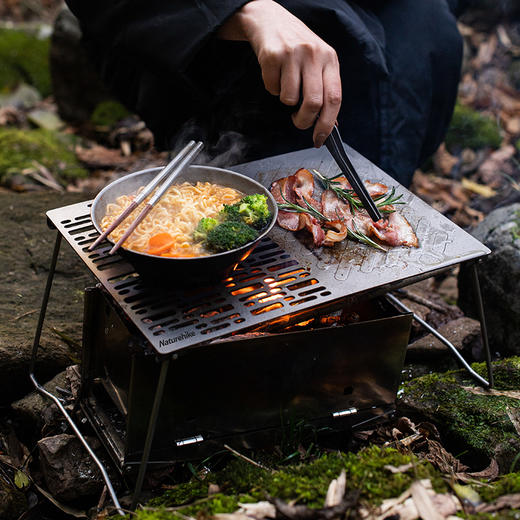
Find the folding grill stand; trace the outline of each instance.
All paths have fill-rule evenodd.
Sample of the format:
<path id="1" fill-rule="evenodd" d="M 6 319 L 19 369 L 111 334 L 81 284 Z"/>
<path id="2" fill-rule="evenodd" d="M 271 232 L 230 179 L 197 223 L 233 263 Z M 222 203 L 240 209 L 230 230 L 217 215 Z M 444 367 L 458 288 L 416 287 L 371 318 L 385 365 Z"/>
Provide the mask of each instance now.
<path id="1" fill-rule="evenodd" d="M 400 187 L 407 201 L 411 214 L 417 214 L 416 229 L 421 228 L 421 236 L 428 236 L 427 247 L 418 252 L 423 256 L 414 256 L 412 251 L 402 258 L 393 256 L 390 251 L 385 257 L 379 257 L 374 261 L 365 255 L 361 259 L 368 259 L 367 269 L 360 273 L 360 263 L 351 264 L 348 256 L 349 250 L 345 251 L 346 256 L 336 260 L 336 272 L 327 256 L 315 258 L 305 250 L 296 263 L 307 265 L 328 280 L 328 287 L 317 288 L 328 290 L 320 294 L 330 301 L 344 298 L 346 294 L 360 294 L 369 289 L 372 282 L 379 292 L 372 295 L 385 294 L 389 301 L 405 312 L 412 312 L 396 298 L 389 291 L 434 275 L 450 266 L 471 261 L 472 281 L 481 327 L 481 334 L 487 365 L 488 381 L 474 371 L 450 342 L 418 316 L 413 314 L 417 321 L 449 348 L 463 366 L 478 383 L 487 388 L 493 387 L 492 367 L 483 306 L 475 260 L 489 253 L 488 249 L 454 225 L 406 190 Z M 95 454 L 61 403 L 60 399 L 44 389 L 37 380 L 34 374 L 42 330 L 57 263 L 62 237 L 66 239 L 99 279 L 103 278 L 105 271 L 95 271 L 98 259 L 86 258 L 81 245 L 93 240 L 88 227 L 88 208 L 84 205 L 80 208 L 84 215 L 68 221 L 61 209 L 52 211 L 57 230 L 57 235 L 35 335 L 30 366 L 30 379 L 37 391 L 53 400 L 93 459 L 100 470 L 117 512 L 123 514 L 122 510 L 105 467 Z M 310 149 L 241 165 L 233 169 L 253 177 L 261 171 L 259 181 L 268 186 L 275 179 L 291 173 L 303 165 L 321 170 L 325 175 L 338 173 L 331 171 L 331 160 L 325 151 Z M 152 445 L 170 361 L 178 355 L 171 350 L 161 350 L 154 344 L 162 360 L 159 378 L 156 388 L 135 488 L 132 507 L 136 505 L 141 491 Z M 392 180 L 383 172 L 349 147 L 349 155 L 365 178 L 390 184 Z M 298 253 L 292 241 L 288 242 L 283 230 L 274 228 L 273 233 L 275 242 L 288 252 Z M 298 308 L 310 310 L 313 304 L 312 298 L 305 297 Z M 280 316 L 288 312 L 284 306 L 269 315 Z M 218 331 L 204 336 L 208 340 L 225 333 Z M 74 232 L 74 237 L 69 236 L 71 226 L 82 228 Z M 438 243 L 439 236 L 445 236 L 444 245 Z M 229 326 L 226 333 L 236 330 Z M 440 249 L 440 259 L 435 256 Z M 252 327 L 254 320 L 246 324 Z M 282 165 L 285 172 L 279 172 Z"/>
<path id="2" fill-rule="evenodd" d="M 43 388 L 36 378 L 34 373 L 41 336 L 61 244 L 62 236 L 59 231 L 57 234 L 35 334 L 32 351 L 29 377 L 36 390 L 52 400 L 66 419 L 76 435 L 100 470 L 116 510 L 120 515 L 124 515 L 105 466 L 96 455 L 62 404 L 60 399 Z M 411 312 L 416 321 L 449 348 L 452 353 L 474 379 L 485 388 L 493 388 L 493 376 L 485 316 L 476 263 L 472 262 L 471 266 L 473 290 L 475 294 L 481 329 L 481 334 L 485 355 L 488 376 L 488 380 L 484 379 L 471 368 L 452 343 L 391 294 L 386 294 L 386 298 L 397 307 L 406 312 Z M 141 461 L 136 482 L 132 505 L 132 510 L 136 506 L 140 495 L 150 454 L 165 383 L 171 358 L 178 355 L 173 354 L 162 361 L 152 409 L 150 417 Z"/>

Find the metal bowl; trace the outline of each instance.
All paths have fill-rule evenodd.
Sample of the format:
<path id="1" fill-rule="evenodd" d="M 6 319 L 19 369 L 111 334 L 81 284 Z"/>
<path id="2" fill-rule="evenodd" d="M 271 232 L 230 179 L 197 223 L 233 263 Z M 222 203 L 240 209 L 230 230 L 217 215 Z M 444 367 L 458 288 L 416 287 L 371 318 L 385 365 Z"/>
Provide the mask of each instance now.
<path id="1" fill-rule="evenodd" d="M 202 284 L 224 278 L 243 260 L 251 253 L 258 241 L 268 234 L 276 221 L 278 209 L 275 201 L 268 189 L 259 183 L 246 176 L 224 169 L 206 166 L 193 165 L 188 168 L 176 179 L 176 183 L 189 182 L 194 183 L 198 181 L 209 182 L 236 189 L 245 194 L 261 193 L 266 195 L 272 218 L 268 226 L 262 230 L 257 239 L 239 248 L 202 257 L 173 258 L 156 256 L 141 252 L 132 251 L 123 247 L 119 250 L 133 265 L 138 273 L 150 281 L 163 283 L 165 281 L 174 282 L 179 285 Z M 113 202 L 121 195 L 134 193 L 142 186 L 146 185 L 162 168 L 152 168 L 130 174 L 113 182 L 100 191 L 93 203 L 91 210 L 92 223 L 101 234 L 101 221 L 106 212 L 107 205 Z"/>

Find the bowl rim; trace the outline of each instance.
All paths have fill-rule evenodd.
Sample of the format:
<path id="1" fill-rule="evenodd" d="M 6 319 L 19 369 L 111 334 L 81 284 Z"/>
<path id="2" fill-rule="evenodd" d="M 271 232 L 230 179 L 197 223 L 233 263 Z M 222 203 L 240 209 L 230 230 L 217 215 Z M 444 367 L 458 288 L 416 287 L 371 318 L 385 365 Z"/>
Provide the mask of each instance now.
<path id="1" fill-rule="evenodd" d="M 278 212 L 278 207 L 274 198 L 269 189 L 250 177 L 231 170 L 212 166 L 192 164 L 189 168 L 194 167 L 223 173 L 229 176 L 242 178 L 256 185 L 263 194 L 264 194 L 271 200 L 274 210 L 271 221 L 267 227 L 262 231 L 257 238 L 237 248 L 221 252 L 203 256 L 191 257 L 165 257 L 158 255 L 153 255 L 143 252 L 128 249 L 123 246 L 120 247 L 124 252 L 134 254 L 153 259 L 180 261 L 198 261 L 231 255 L 238 252 L 248 250 L 252 245 L 257 243 L 269 233 L 272 229 L 277 220 Z M 151 172 L 158 172 L 164 167 L 160 166 L 145 169 L 130 173 L 110 183 L 101 190 L 96 196 L 91 206 L 90 215 L 92 223 L 98 232 L 102 233 L 101 227 L 95 219 L 94 214 L 96 208 L 105 193 L 113 189 L 114 185 L 122 183 L 131 178 Z M 113 240 L 107 237 L 106 240 L 114 244 Z"/>

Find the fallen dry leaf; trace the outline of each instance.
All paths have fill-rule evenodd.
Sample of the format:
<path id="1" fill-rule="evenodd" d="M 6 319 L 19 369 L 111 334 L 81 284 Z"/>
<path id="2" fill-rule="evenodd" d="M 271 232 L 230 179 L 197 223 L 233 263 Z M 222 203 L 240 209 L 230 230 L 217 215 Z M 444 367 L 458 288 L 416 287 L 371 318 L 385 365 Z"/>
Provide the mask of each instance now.
<path id="1" fill-rule="evenodd" d="M 346 487 L 346 474 L 345 470 L 342 470 L 338 478 L 331 481 L 329 485 L 324 504 L 325 507 L 329 507 L 336 506 L 340 504 L 345 493 Z"/>
<path id="2" fill-rule="evenodd" d="M 494 196 L 498 193 L 489 186 L 482 184 L 476 182 L 466 178 L 462 178 L 461 183 L 464 188 L 477 194 L 485 198 L 489 198 Z"/>
<path id="3" fill-rule="evenodd" d="M 517 433 L 520 435 L 520 415 L 517 410 L 513 410 L 508 406 L 506 409 L 507 414 Z"/>
<path id="4" fill-rule="evenodd" d="M 454 167 L 458 163 L 459 159 L 448 152 L 444 143 L 443 142 L 435 153 L 432 158 L 434 166 L 435 171 L 445 176 L 449 176 Z"/>
<path id="5" fill-rule="evenodd" d="M 220 486 L 219 485 L 214 483 L 210 483 L 208 487 L 208 495 L 211 495 L 216 494 L 221 492 Z"/>
<path id="6" fill-rule="evenodd" d="M 491 153 L 489 157 L 481 164 L 477 171 L 480 179 L 483 183 L 492 187 L 499 187 L 503 180 L 503 173 L 506 169 L 506 164 L 515 154 L 516 151 L 513 145 L 507 145 Z"/>
<path id="7" fill-rule="evenodd" d="M 396 467 L 392 465 L 385 465 L 384 468 L 394 474 L 400 473 L 404 473 L 408 471 L 413 468 L 413 464 L 412 463 L 408 463 L 408 464 L 401 465 L 397 467 Z"/>
<path id="8" fill-rule="evenodd" d="M 464 482 L 469 482 L 474 483 L 476 479 L 481 479 L 491 481 L 497 478 L 499 474 L 499 467 L 497 461 L 494 459 L 492 459 L 488 467 L 481 471 L 477 472 L 461 472 L 455 473 L 455 478 Z"/>
<path id="9" fill-rule="evenodd" d="M 489 513 L 503 510 L 504 509 L 516 509 L 520 507 L 520 493 L 515 494 L 505 495 L 500 497 L 494 502 L 490 504 L 482 504 L 477 507 L 476 511 L 480 513 Z"/>
<path id="10" fill-rule="evenodd" d="M 426 487 L 419 481 L 416 481 L 412 483 L 410 490 L 412 498 L 420 516 L 424 520 L 444 520 L 444 515 L 441 515 L 436 509 L 432 501 L 431 496 Z"/>
<path id="11" fill-rule="evenodd" d="M 486 65 L 490 63 L 496 50 L 498 42 L 497 35 L 493 34 L 486 40 L 482 42 L 479 46 L 478 50 L 477 55 L 472 62 L 472 66 L 477 69 L 479 69 Z"/>
<path id="12" fill-rule="evenodd" d="M 106 148 L 100 145 L 95 145 L 94 147 L 88 148 L 77 147 L 75 151 L 78 159 L 90 168 L 123 168 L 129 166 L 134 160 L 133 158 L 122 156 L 120 150 Z"/>
<path id="13" fill-rule="evenodd" d="M 427 452 L 423 457 L 443 473 L 448 474 L 467 471 L 468 467 L 462 463 L 450 453 L 437 441 L 432 439 L 427 439 Z"/>
<path id="14" fill-rule="evenodd" d="M 515 135 L 520 134 L 520 117 L 514 117 L 510 118 L 503 118 L 503 119 L 505 126 L 505 130 L 510 134 L 511 134 Z"/>
<path id="15" fill-rule="evenodd" d="M 486 389 L 479 387 L 470 387 L 464 386 L 463 389 L 476 395 L 493 396 L 500 396 L 507 397 L 515 399 L 520 399 L 520 390 L 506 390 Z"/>
<path id="16" fill-rule="evenodd" d="M 246 515 L 251 518 L 261 519 L 264 518 L 276 518 L 276 509 L 273 504 L 267 501 L 262 501 L 257 503 L 239 503 L 240 508 L 238 512 Z"/>
<path id="17" fill-rule="evenodd" d="M 385 499 L 376 512 L 371 512 L 364 508 L 359 509 L 361 518 L 369 518 L 375 520 L 384 520 L 390 518 L 399 518 L 399 520 L 415 520 L 421 518 L 424 520 L 435 519 L 444 519 L 454 514 L 461 509 L 460 503 L 454 496 L 447 493 L 439 494 L 434 491 L 430 480 L 426 479 L 425 480 L 415 481 L 410 488 L 396 498 Z"/>

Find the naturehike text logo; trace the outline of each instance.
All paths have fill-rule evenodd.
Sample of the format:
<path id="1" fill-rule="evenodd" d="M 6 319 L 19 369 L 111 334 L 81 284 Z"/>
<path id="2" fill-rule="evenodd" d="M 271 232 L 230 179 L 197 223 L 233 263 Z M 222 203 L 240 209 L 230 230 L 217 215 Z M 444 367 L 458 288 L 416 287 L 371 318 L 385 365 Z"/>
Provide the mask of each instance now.
<path id="1" fill-rule="evenodd" d="M 160 340 L 159 347 L 164 347 L 171 344 L 181 341 L 190 337 L 191 337 L 195 336 L 195 332 L 189 331 L 185 332 L 184 332 L 180 335 L 175 337 L 162 340 Z"/>

